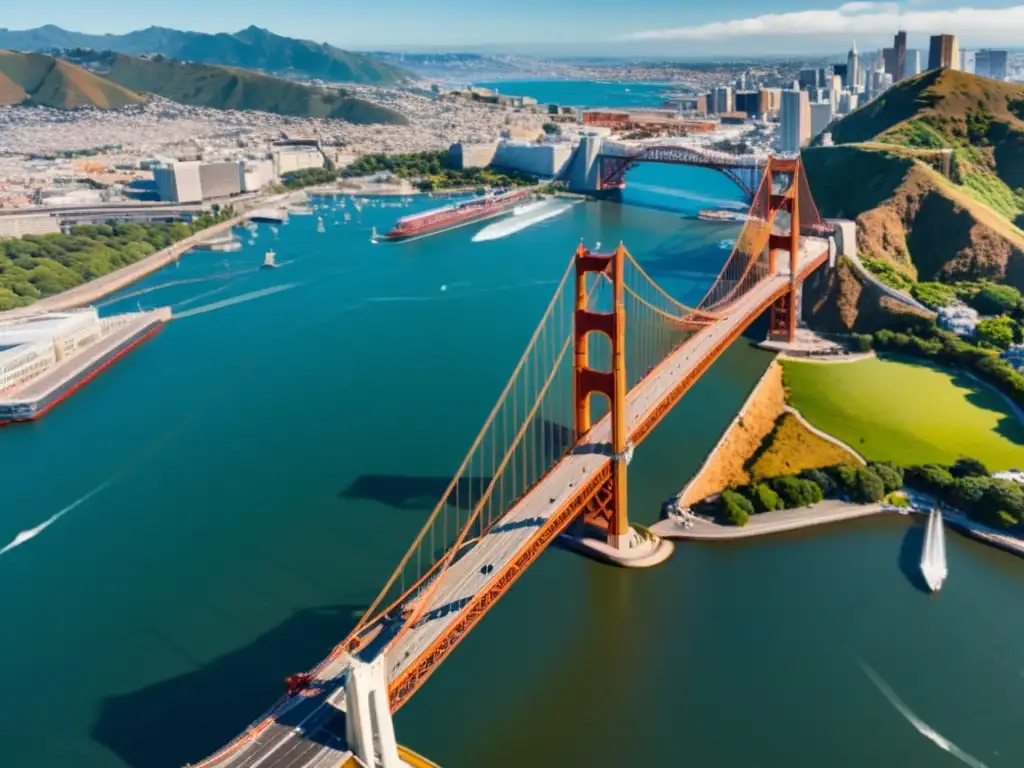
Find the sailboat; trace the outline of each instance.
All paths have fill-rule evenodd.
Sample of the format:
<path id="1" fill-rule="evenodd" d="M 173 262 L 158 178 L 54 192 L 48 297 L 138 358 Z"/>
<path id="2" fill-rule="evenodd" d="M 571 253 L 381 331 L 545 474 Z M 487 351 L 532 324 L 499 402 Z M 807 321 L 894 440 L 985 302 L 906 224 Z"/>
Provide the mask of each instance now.
<path id="1" fill-rule="evenodd" d="M 317 233 L 325 233 L 325 227 L 324 222 L 322 217 L 318 217 L 317 226 Z"/>
<path id="2" fill-rule="evenodd" d="M 376 230 L 375 225 L 371 230 L 371 237 L 370 239 L 371 243 L 376 244 L 378 243 L 378 234 Z"/>
<path id="3" fill-rule="evenodd" d="M 279 266 L 276 262 L 276 253 L 272 250 L 267 250 L 264 261 L 261 267 L 263 269 L 275 269 Z"/>
<path id="4" fill-rule="evenodd" d="M 927 524 L 920 568 L 925 580 L 932 593 L 940 590 L 948 574 L 948 567 L 946 559 L 944 532 L 941 511 L 937 507 L 931 511 Z"/>

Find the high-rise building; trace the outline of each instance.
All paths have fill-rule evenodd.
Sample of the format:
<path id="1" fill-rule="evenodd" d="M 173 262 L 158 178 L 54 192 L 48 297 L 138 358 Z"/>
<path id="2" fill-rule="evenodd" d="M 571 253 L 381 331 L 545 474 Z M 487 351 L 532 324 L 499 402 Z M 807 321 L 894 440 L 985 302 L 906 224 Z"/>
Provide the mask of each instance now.
<path id="1" fill-rule="evenodd" d="M 833 66 L 833 76 L 840 78 L 841 85 L 851 87 L 848 83 L 848 64 L 837 64 Z"/>
<path id="2" fill-rule="evenodd" d="M 760 97 L 758 92 L 754 91 L 737 91 L 734 95 L 734 108 L 736 112 L 742 112 L 750 116 L 752 115 L 763 114 L 760 110 Z"/>
<path id="3" fill-rule="evenodd" d="M 976 52 L 974 56 L 974 72 L 978 75 L 1002 81 L 1006 79 L 1007 73 L 1007 50 L 998 50 L 984 49 Z"/>
<path id="4" fill-rule="evenodd" d="M 893 78 L 894 82 L 898 82 L 906 77 L 906 65 L 907 51 L 906 44 L 907 36 L 906 32 L 901 30 L 897 32 L 894 38 L 894 46 L 895 56 Z"/>
<path id="5" fill-rule="evenodd" d="M 729 86 L 719 86 L 712 91 L 713 103 L 711 111 L 719 114 L 726 113 L 730 113 L 734 111 L 733 89 Z"/>
<path id="6" fill-rule="evenodd" d="M 759 98 L 758 113 L 765 115 L 774 115 L 778 113 L 781 107 L 781 98 L 782 90 L 778 88 L 761 88 L 758 92 Z"/>
<path id="7" fill-rule="evenodd" d="M 956 35 L 943 34 L 931 36 L 929 50 L 928 69 L 934 69 L 943 68 L 958 69 L 960 65 L 960 59 L 958 43 Z"/>
<path id="8" fill-rule="evenodd" d="M 884 48 L 882 51 L 883 67 L 883 71 L 891 76 L 895 82 L 897 79 L 897 72 L 899 64 L 898 59 L 898 50 L 894 48 Z"/>
<path id="9" fill-rule="evenodd" d="M 848 54 L 847 65 L 847 74 L 846 85 L 851 91 L 855 91 L 861 86 L 859 58 L 855 42 L 855 40 Z"/>
<path id="10" fill-rule="evenodd" d="M 798 79 L 799 87 L 803 89 L 811 89 L 819 87 L 819 69 L 801 69 L 798 74 Z"/>
<path id="11" fill-rule="evenodd" d="M 917 75 L 921 73 L 921 59 L 920 50 L 915 49 L 907 51 L 907 62 L 905 76 L 909 77 Z"/>
<path id="12" fill-rule="evenodd" d="M 780 148 L 782 152 L 790 153 L 799 151 L 807 142 L 810 138 L 810 104 L 807 92 L 800 90 L 789 90 L 782 93 L 780 136 Z"/>
<path id="13" fill-rule="evenodd" d="M 975 73 L 975 52 L 964 50 L 960 52 L 960 67 L 961 71 Z"/>
<path id="14" fill-rule="evenodd" d="M 825 130 L 832 120 L 833 114 L 833 104 L 829 101 L 814 103 L 810 104 L 810 138 L 814 138 Z"/>
<path id="15" fill-rule="evenodd" d="M 854 93 L 844 92 L 841 96 L 839 101 L 838 112 L 841 114 L 848 114 L 857 108 L 858 104 L 858 94 Z"/>

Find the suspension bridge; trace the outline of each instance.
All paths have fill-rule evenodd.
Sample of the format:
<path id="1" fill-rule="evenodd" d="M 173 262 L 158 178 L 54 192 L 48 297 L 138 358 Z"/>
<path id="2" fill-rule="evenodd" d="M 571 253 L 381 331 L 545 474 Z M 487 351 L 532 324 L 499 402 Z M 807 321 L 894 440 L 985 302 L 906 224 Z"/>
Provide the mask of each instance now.
<path id="1" fill-rule="evenodd" d="M 396 745 L 390 714 L 406 702 L 545 548 L 572 524 L 601 538 L 605 547 L 625 565 L 651 541 L 629 525 L 626 478 L 633 451 L 728 346 L 763 312 L 770 312 L 769 335 L 789 340 L 795 332 L 799 288 L 806 277 L 830 258 L 830 244 L 798 159 L 770 158 L 753 196 L 749 216 L 726 263 L 704 297 L 692 306 L 679 302 L 656 283 L 622 244 L 609 254 L 578 247 L 525 351 L 461 466 L 402 560 L 352 632 L 314 669 L 287 679 L 288 692 L 270 711 L 202 765 L 256 768 L 355 765 L 427 765 Z"/>

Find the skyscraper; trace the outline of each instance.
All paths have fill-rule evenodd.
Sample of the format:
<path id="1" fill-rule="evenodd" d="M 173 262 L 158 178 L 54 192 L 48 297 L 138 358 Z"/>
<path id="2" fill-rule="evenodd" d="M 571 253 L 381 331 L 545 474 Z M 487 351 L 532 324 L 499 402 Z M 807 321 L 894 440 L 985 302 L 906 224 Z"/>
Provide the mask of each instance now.
<path id="1" fill-rule="evenodd" d="M 898 58 L 898 49 L 894 48 L 884 48 L 882 51 L 883 67 L 883 71 L 891 76 L 894 82 L 898 79 L 897 74 L 899 65 Z"/>
<path id="2" fill-rule="evenodd" d="M 859 67 L 859 58 L 855 40 L 848 54 L 847 65 L 846 84 L 849 89 L 855 90 L 860 86 Z"/>
<path id="3" fill-rule="evenodd" d="M 906 63 L 907 53 L 906 44 L 907 36 L 906 32 L 901 30 L 897 32 L 894 38 L 894 70 L 892 73 L 894 82 L 898 82 L 906 77 Z"/>
<path id="4" fill-rule="evenodd" d="M 959 69 L 960 59 L 957 37 L 954 35 L 943 34 L 931 36 L 929 50 L 928 69 L 944 68 Z"/>
<path id="5" fill-rule="evenodd" d="M 729 86 L 720 86 L 715 88 L 712 94 L 713 98 L 713 111 L 719 114 L 734 112 L 733 89 Z"/>
<path id="6" fill-rule="evenodd" d="M 1002 81 L 1006 79 L 1007 71 L 1007 51 L 1003 50 L 996 50 L 984 49 L 976 52 L 974 58 L 974 72 L 978 75 Z"/>
<path id="7" fill-rule="evenodd" d="M 907 65 L 905 75 L 907 77 L 915 76 L 921 73 L 921 59 L 920 50 L 916 49 L 907 52 Z"/>
<path id="8" fill-rule="evenodd" d="M 780 136 L 780 150 L 787 153 L 798 152 L 810 138 L 810 104 L 807 92 L 799 90 L 792 90 L 782 92 Z"/>

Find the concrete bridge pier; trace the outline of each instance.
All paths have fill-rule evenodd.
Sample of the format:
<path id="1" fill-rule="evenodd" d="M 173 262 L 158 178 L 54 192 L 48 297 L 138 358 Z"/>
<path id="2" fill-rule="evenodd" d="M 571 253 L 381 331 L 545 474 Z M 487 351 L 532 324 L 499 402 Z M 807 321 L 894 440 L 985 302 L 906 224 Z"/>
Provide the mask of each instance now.
<path id="1" fill-rule="evenodd" d="M 578 147 L 571 160 L 571 166 L 568 170 L 568 184 L 570 192 L 589 194 L 600 191 L 601 185 L 599 156 L 601 151 L 602 143 L 602 137 L 589 135 L 582 138 Z"/>
<path id="2" fill-rule="evenodd" d="M 345 685 L 346 711 L 346 735 L 349 749 L 367 766 L 374 768 L 405 768 L 399 755 L 388 697 L 385 654 L 380 654 L 374 661 L 367 663 L 352 656 Z"/>

